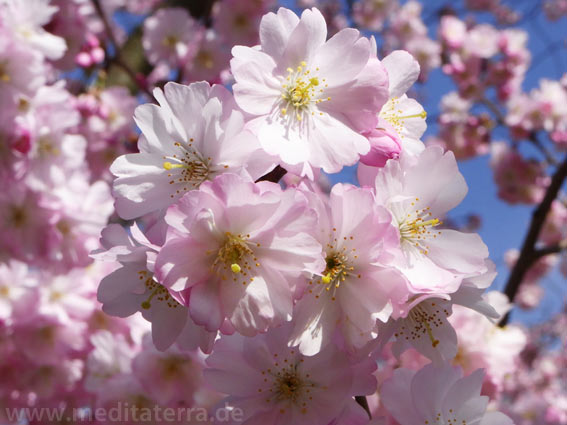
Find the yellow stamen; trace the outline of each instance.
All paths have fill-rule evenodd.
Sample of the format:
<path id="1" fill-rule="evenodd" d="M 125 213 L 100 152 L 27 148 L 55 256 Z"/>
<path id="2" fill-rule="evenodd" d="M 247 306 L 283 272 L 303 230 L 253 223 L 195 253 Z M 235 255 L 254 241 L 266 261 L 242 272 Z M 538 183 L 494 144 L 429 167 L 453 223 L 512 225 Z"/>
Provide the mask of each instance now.
<path id="1" fill-rule="evenodd" d="M 405 119 L 416 118 L 420 118 L 425 119 L 427 116 L 427 112 L 425 111 L 420 112 L 422 113 L 411 115 L 398 117 L 398 119 Z"/>
<path id="2" fill-rule="evenodd" d="M 170 170 L 176 168 L 182 168 L 185 166 L 182 164 L 173 164 L 170 162 L 164 162 L 163 164 L 163 168 L 167 170 Z"/>
<path id="3" fill-rule="evenodd" d="M 437 219 L 433 219 L 425 221 L 416 221 L 416 222 L 411 224 L 411 227 L 415 228 L 425 226 L 436 226 L 440 224 L 440 220 L 436 218 Z"/>
<path id="4" fill-rule="evenodd" d="M 231 269 L 233 273 L 239 273 L 241 272 L 241 268 L 237 263 L 233 263 L 232 265 L 231 263 Z"/>

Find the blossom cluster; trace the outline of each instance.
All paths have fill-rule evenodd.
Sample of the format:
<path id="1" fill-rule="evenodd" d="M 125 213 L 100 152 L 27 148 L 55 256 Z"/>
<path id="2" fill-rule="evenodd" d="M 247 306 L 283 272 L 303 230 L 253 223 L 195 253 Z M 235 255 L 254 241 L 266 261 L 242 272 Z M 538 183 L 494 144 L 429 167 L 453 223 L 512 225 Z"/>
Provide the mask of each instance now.
<path id="1" fill-rule="evenodd" d="M 547 132 L 557 150 L 565 149 L 566 81 L 545 80 L 528 94 L 521 87 L 530 59 L 525 32 L 442 16 L 437 41 L 430 37 L 419 1 L 359 0 L 347 11 L 339 0 L 298 0 L 300 15 L 269 0 L 192 2 L 149 0 L 0 0 L 0 377 L 0 424 L 45 424 L 43 417 L 23 414 L 46 407 L 67 413 L 66 423 L 110 424 L 117 421 L 93 412 L 117 409 L 202 409 L 209 417 L 177 416 L 177 424 L 196 424 L 226 409 L 233 424 L 410 425 L 419 424 L 567 424 L 564 352 L 552 349 L 565 326 L 564 317 L 530 331 L 516 325 L 496 325 L 512 308 L 504 294 L 488 290 L 497 272 L 478 233 L 479 219 L 473 215 L 461 229 L 448 214 L 463 201 L 468 189 L 456 161 L 490 153 L 499 197 L 511 204 L 540 204 L 550 184 L 550 159 L 525 159 L 522 142 L 538 143 L 537 132 Z M 437 68 L 451 77 L 457 89 L 442 98 L 438 136 L 423 143 L 427 114 L 414 87 Z M 515 300 L 524 310 L 539 306 L 544 294 L 539 283 L 559 261 L 557 254 L 534 261 Z M 562 246 L 567 237 L 565 202 L 555 199 L 538 236 L 539 246 Z M 468 11 L 490 11 L 503 26 L 516 21 L 517 15 L 497 0 L 465 1 Z M 329 182 L 328 176 L 346 168 L 355 166 L 359 185 Z M 493 142 L 492 130 L 506 124 L 513 143 Z M 561 1 L 547 1 L 546 12 L 555 18 L 562 15 Z M 170 423 L 154 416 L 145 421 L 122 415 L 120 423 Z M 494 92 L 505 107 L 496 115 L 488 97 Z M 517 264 L 520 253 L 511 250 L 504 259 L 510 268 Z"/>
<path id="2" fill-rule="evenodd" d="M 468 421 L 484 415 L 487 397 L 480 397 L 481 371 L 466 378 L 449 364 L 457 357 L 457 335 L 449 320 L 454 305 L 465 306 L 495 320 L 499 315 L 482 295 L 496 275 L 480 236 L 443 227 L 443 219 L 466 195 L 467 188 L 453 154 L 438 147 L 425 147 L 419 139 L 425 129 L 425 113 L 420 104 L 405 94 L 419 76 L 419 64 L 406 51 L 396 51 L 379 61 L 375 42 L 352 29 L 342 29 L 328 40 L 325 19 L 315 7 L 299 16 L 282 7 L 275 13 L 267 13 L 260 22 L 260 45 L 256 47 L 234 46 L 230 66 L 234 78 L 233 95 L 221 86 L 199 81 L 186 86 L 170 82 L 153 93 L 159 104 L 138 106 L 134 117 L 142 133 L 138 142 L 140 152 L 121 156 L 111 166 L 117 213 L 125 220 L 137 220 L 128 229 L 113 223 L 102 231 L 102 249 L 93 254 L 96 259 L 121 263 L 119 267 L 102 280 L 97 294 L 105 312 L 122 318 L 138 312 L 151 323 L 153 343 L 160 351 L 175 346 L 209 352 L 203 378 L 214 389 L 230 396 L 224 402 L 243 411 L 245 423 L 350 423 L 367 415 L 352 397 L 376 392 L 375 361 L 393 337 L 393 354 L 398 355 L 411 347 L 433 362 L 414 378 L 426 382 L 439 373 L 438 400 L 424 412 L 416 400 L 391 397 L 407 379 L 395 372 L 384 388 L 384 408 L 403 425 L 419 420 Z M 326 191 L 317 183 L 321 171 L 332 173 L 359 162 L 360 187 L 339 183 Z M 266 177 L 276 166 L 290 174 L 283 187 Z M 512 423 L 503 415 L 489 413 L 483 423 Z M 459 386 L 461 398 L 443 399 L 452 384 Z M 414 416 L 400 416 L 398 412 L 416 404 Z M 453 410 L 465 403 L 475 410 Z"/>
<path id="3" fill-rule="evenodd" d="M 0 133 L 0 174 L 3 186 L 0 196 L 0 228 L 3 236 L 0 242 L 0 258 L 15 259 L 36 267 L 54 269 L 63 273 L 75 267 L 83 267 L 90 264 L 89 252 L 97 247 L 100 228 L 105 225 L 113 212 L 112 199 L 108 182 L 108 151 L 113 146 L 120 147 L 120 152 L 126 152 L 121 143 L 134 131 L 131 123 L 123 117 L 131 112 L 137 103 L 122 87 L 99 90 L 75 97 L 62 82 L 50 77 L 56 72 L 55 63 L 63 58 L 67 46 L 63 38 L 45 31 L 44 27 L 52 18 L 57 8 L 45 1 L 38 1 L 32 11 L 21 1 L 8 1 L 0 4 L 0 100 L 2 109 Z"/>

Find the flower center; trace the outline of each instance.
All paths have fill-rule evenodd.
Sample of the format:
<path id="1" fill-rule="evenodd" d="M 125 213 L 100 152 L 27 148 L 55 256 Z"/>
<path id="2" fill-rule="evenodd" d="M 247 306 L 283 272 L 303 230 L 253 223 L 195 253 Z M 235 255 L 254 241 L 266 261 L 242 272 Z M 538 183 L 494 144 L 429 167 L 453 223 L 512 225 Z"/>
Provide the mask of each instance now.
<path id="1" fill-rule="evenodd" d="M 212 69 L 214 66 L 215 61 L 214 60 L 213 54 L 210 52 L 205 50 L 201 50 L 195 57 L 195 61 L 204 68 L 208 69 Z"/>
<path id="2" fill-rule="evenodd" d="M 175 46 L 179 41 L 178 37 L 174 35 L 168 35 L 162 40 L 162 44 L 166 47 L 171 48 L 175 47 Z"/>
<path id="3" fill-rule="evenodd" d="M 181 189 L 185 191 L 198 188 L 202 182 L 208 179 L 210 172 L 209 164 L 212 158 L 204 158 L 192 147 L 194 140 L 192 137 L 186 145 L 175 141 L 174 145 L 180 149 L 181 153 L 163 157 L 170 160 L 163 163 L 163 168 L 169 171 L 168 177 L 174 177 L 168 184 L 181 183 L 183 187 L 177 191 L 177 195 L 181 193 Z M 180 170 L 175 173 L 175 178 L 173 175 L 174 170 Z M 172 194 L 172 198 L 176 195 Z"/>
<path id="4" fill-rule="evenodd" d="M 425 244 L 425 240 L 429 238 L 435 238 L 442 233 L 439 231 L 434 231 L 433 228 L 439 225 L 443 224 L 443 222 L 436 218 L 429 218 L 433 215 L 430 211 L 430 207 L 425 207 L 427 208 L 417 209 L 412 213 L 408 213 L 406 217 L 399 223 L 400 234 L 402 241 L 406 241 L 417 248 L 424 254 L 428 254 L 430 248 Z M 415 202 L 411 202 L 411 207 L 415 206 Z M 416 203 L 420 198 L 415 198 Z"/>
<path id="5" fill-rule="evenodd" d="M 345 281 L 350 271 L 354 271 L 354 267 L 348 265 L 348 259 L 344 253 L 338 252 L 334 252 L 326 257 L 326 268 L 321 279 L 323 283 L 328 285 L 332 283 L 338 288 L 341 282 Z"/>
<path id="6" fill-rule="evenodd" d="M 289 399 L 293 401 L 296 401 L 301 392 L 303 385 L 304 385 L 302 381 L 295 370 L 285 370 L 277 379 L 275 383 L 275 391 L 278 397 L 285 399 Z"/>
<path id="7" fill-rule="evenodd" d="M 146 300 L 141 303 L 142 309 L 146 310 L 151 309 L 152 301 L 165 302 L 168 308 L 174 308 L 174 309 L 182 305 L 173 298 L 172 298 L 168 290 L 163 286 L 154 280 L 152 275 L 146 271 L 143 270 L 138 272 L 138 278 L 143 281 L 146 288 L 145 293 L 149 295 Z"/>
<path id="8" fill-rule="evenodd" d="M 44 158 L 51 156 L 56 156 L 60 155 L 60 151 L 54 144 L 50 138 L 45 136 L 39 138 L 38 142 L 38 146 L 37 150 L 39 157 Z"/>
<path id="9" fill-rule="evenodd" d="M 310 374 L 300 370 L 300 367 L 304 360 L 294 349 L 290 349 L 289 355 L 274 354 L 273 366 L 261 371 L 263 378 L 263 383 L 258 389 L 258 393 L 265 394 L 265 403 L 281 403 L 279 411 L 282 415 L 287 409 L 292 403 L 302 414 L 306 414 L 309 406 L 309 402 L 313 396 L 313 390 L 316 388 L 326 389 L 326 387 L 320 387 L 310 380 Z"/>
<path id="10" fill-rule="evenodd" d="M 235 16 L 233 22 L 235 27 L 239 29 L 245 29 L 249 27 L 249 20 L 246 15 L 239 15 Z"/>
<path id="11" fill-rule="evenodd" d="M 305 61 L 302 61 L 300 65 L 295 69 L 287 68 L 288 75 L 285 79 L 282 85 L 282 101 L 280 111 L 282 116 L 287 116 L 290 107 L 293 109 L 295 118 L 300 122 L 303 118 L 303 114 L 311 112 L 311 115 L 315 115 L 315 111 L 310 111 L 312 104 L 318 105 L 321 102 L 332 100 L 330 97 L 322 98 L 323 89 L 321 86 L 327 87 L 326 79 L 311 74 Z M 319 72 L 319 67 L 314 69 Z M 319 115 L 324 115 L 320 111 Z"/>
<path id="12" fill-rule="evenodd" d="M 337 229 L 333 227 L 333 231 L 330 235 L 332 242 L 327 243 L 326 260 L 326 267 L 319 280 L 311 280 L 307 283 L 312 286 L 315 281 L 319 289 L 309 289 L 309 293 L 315 292 L 315 298 L 318 299 L 323 291 L 330 292 L 332 301 L 336 301 L 336 293 L 342 282 L 354 277 L 361 278 L 361 274 L 354 274 L 355 268 L 353 264 L 358 258 L 355 248 L 349 248 L 345 245 L 347 241 L 352 242 L 355 238 L 352 236 L 343 236 L 340 241 L 336 234 Z"/>
<path id="13" fill-rule="evenodd" d="M 406 120 L 417 118 L 424 119 L 427 117 L 427 113 L 423 110 L 421 113 L 406 115 L 400 115 L 404 112 L 398 108 L 399 98 L 391 98 L 382 108 L 379 114 L 379 117 L 389 122 L 394 128 L 400 134 L 405 126 L 406 128 Z"/>
<path id="14" fill-rule="evenodd" d="M 5 82 L 7 83 L 11 81 L 11 78 L 7 71 L 7 67 L 5 62 L 0 62 L 0 81 Z"/>
<path id="15" fill-rule="evenodd" d="M 403 324 L 395 335 L 396 339 L 403 337 L 408 341 L 420 340 L 423 336 L 428 338 L 434 348 L 440 343 L 439 339 L 435 338 L 434 333 L 435 329 L 443 325 L 442 315 L 448 317 L 451 313 L 438 300 L 431 302 L 426 301 L 420 303 L 411 309 Z"/>
<path id="16" fill-rule="evenodd" d="M 29 216 L 24 206 L 13 205 L 9 207 L 8 221 L 12 226 L 18 228 L 23 227 L 27 224 Z"/>
<path id="17" fill-rule="evenodd" d="M 260 264 L 252 249 L 250 247 L 251 243 L 247 241 L 251 235 L 245 235 L 239 234 L 234 236 L 231 232 L 226 232 L 224 242 L 219 249 L 215 260 L 212 267 L 223 281 L 231 276 L 234 282 L 240 282 L 244 285 L 253 281 L 252 273 L 253 275 L 253 267 L 260 267 Z M 257 243 L 256 246 L 258 247 L 261 245 Z"/>

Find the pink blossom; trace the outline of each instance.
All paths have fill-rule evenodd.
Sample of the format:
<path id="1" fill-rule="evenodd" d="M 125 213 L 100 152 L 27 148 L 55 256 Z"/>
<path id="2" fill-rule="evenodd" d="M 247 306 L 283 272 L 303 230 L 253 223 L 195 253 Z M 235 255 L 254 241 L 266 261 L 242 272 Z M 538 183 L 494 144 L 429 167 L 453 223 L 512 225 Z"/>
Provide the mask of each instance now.
<path id="1" fill-rule="evenodd" d="M 539 305 L 544 295 L 544 290 L 540 283 L 541 279 L 545 277 L 557 264 L 559 260 L 558 255 L 547 255 L 534 262 L 526 272 L 524 276 L 517 294 L 515 300 L 521 308 L 528 309 L 532 309 Z M 507 266 L 512 269 L 516 263 L 520 254 L 518 250 L 508 250 L 505 254 L 504 258 Z"/>
<path id="2" fill-rule="evenodd" d="M 99 276 L 92 278 L 84 273 L 82 269 L 76 268 L 64 274 L 58 275 L 53 275 L 50 273 L 43 273 L 35 278 L 41 280 L 41 284 L 34 287 L 32 297 L 28 296 L 28 303 L 32 300 L 37 304 L 36 311 L 43 315 L 56 317 L 60 322 L 72 327 L 75 321 L 85 321 L 92 314 L 96 307 L 93 301 L 97 283 Z"/>
<path id="3" fill-rule="evenodd" d="M 14 112 L 22 95 L 30 96 L 46 82 L 45 69 L 43 64 L 41 55 L 35 51 L 17 42 L 9 32 L 4 28 L 0 26 L 0 70 L 0 104 L 7 113 Z"/>
<path id="4" fill-rule="evenodd" d="M 113 210 L 113 204 L 110 189 L 107 183 L 100 181 L 89 184 L 84 175 L 74 174 L 69 176 L 67 184 L 56 187 L 45 200 L 46 205 L 56 212 L 52 218 L 52 226 L 50 234 L 48 260 L 63 268 L 84 267 L 91 263 L 88 253 L 99 247 L 98 240 L 99 232 L 107 222 Z"/>
<path id="5" fill-rule="evenodd" d="M 26 187 L 22 181 L 8 181 L 5 191 L 0 192 L 0 232 L 2 236 L 0 243 L 0 257 L 11 257 L 33 264 L 39 262 L 46 257 L 49 251 L 49 236 L 50 225 L 54 216 L 54 212 L 45 206 L 44 201 L 40 194 L 33 191 Z"/>
<path id="6" fill-rule="evenodd" d="M 238 46 L 233 48 L 231 66 L 235 79 L 234 91 L 236 101 L 242 109 L 255 117 L 249 124 L 257 134 L 264 149 L 270 154 L 277 155 L 285 163 L 298 169 L 296 174 L 313 176 L 312 167 L 321 167 L 327 172 L 338 172 L 344 165 L 353 165 L 360 155 L 369 151 L 368 141 L 358 132 L 373 128 L 377 121 L 376 114 L 387 99 L 387 76 L 383 67 L 373 54 L 371 44 L 367 38 L 361 38 L 356 30 L 344 29 L 326 42 L 327 31 L 323 15 L 316 9 L 304 11 L 300 19 L 288 9 L 280 8 L 277 14 L 270 13 L 263 17 L 260 27 L 261 50 Z"/>
<path id="7" fill-rule="evenodd" d="M 205 80 L 211 83 L 220 83 L 223 71 L 227 69 L 230 59 L 230 52 L 228 47 L 214 30 L 207 30 L 204 35 L 201 43 L 192 60 L 187 62 L 184 71 L 187 81 Z"/>
<path id="8" fill-rule="evenodd" d="M 168 239 L 159 252 L 156 261 L 156 276 L 163 285 L 175 291 L 188 289 L 189 311 L 194 321 L 212 332 L 219 330 L 226 318 L 239 333 L 250 336 L 289 319 L 295 287 L 304 280 L 303 273 L 318 273 L 325 268 L 320 244 L 309 234 L 315 226 L 315 212 L 307 208 L 305 197 L 293 189 L 282 192 L 279 186 L 268 182 L 255 183 L 249 182 L 234 174 L 226 173 L 202 184 L 199 190 L 188 192 L 166 215 L 165 219 L 171 228 Z"/>
<path id="9" fill-rule="evenodd" d="M 378 319 L 386 323 L 393 309 L 393 305 L 404 302 L 408 295 L 405 278 L 396 270 L 382 265 L 391 259 L 393 250 L 398 249 L 397 235 L 390 214 L 381 206 L 377 205 L 370 189 L 362 189 L 337 183 L 333 188 L 328 201 L 313 194 L 309 195 L 312 205 L 318 213 L 318 227 L 316 235 L 325 252 L 326 269 L 310 280 L 304 295 L 295 307 L 294 316 L 293 344 L 298 344 L 302 354 L 311 355 L 317 353 L 339 335 L 350 352 L 361 347 L 376 337 Z"/>
<path id="10" fill-rule="evenodd" d="M 406 93 L 411 86 L 418 78 L 420 71 L 419 65 L 411 55 L 403 51 L 395 51 L 383 59 L 382 63 L 388 72 L 389 82 L 389 100 L 381 109 L 378 116 L 379 120 L 376 128 L 365 134 L 369 139 L 371 147 L 370 152 L 359 159 L 362 164 L 383 167 L 388 159 L 397 158 L 402 150 L 411 154 L 417 154 L 423 150 L 423 143 L 419 140 L 426 128 L 425 120 L 426 114 L 421 105 L 416 101 L 407 97 Z"/>
<path id="11" fill-rule="evenodd" d="M 164 61 L 174 67 L 184 64 L 187 60 L 191 60 L 194 55 L 203 31 L 199 24 L 189 15 L 186 9 L 180 8 L 159 8 L 156 13 L 148 18 L 144 22 L 144 35 L 142 41 L 143 47 L 149 62 L 155 65 L 160 61 Z"/>
<path id="12" fill-rule="evenodd" d="M 466 7 L 471 10 L 480 11 L 489 11 L 499 5 L 500 0 L 466 0 L 465 3 Z"/>
<path id="13" fill-rule="evenodd" d="M 487 114 L 475 115 L 469 110 L 472 108 L 473 102 L 460 96 L 457 92 L 451 92 L 443 96 L 441 103 L 441 114 L 438 121 L 441 125 L 438 139 L 435 140 L 434 144 L 442 146 L 446 149 L 452 151 L 457 159 L 467 159 L 488 153 L 491 131 L 494 124 Z"/>
<path id="14" fill-rule="evenodd" d="M 413 38 L 405 44 L 404 48 L 419 62 L 420 68 L 420 81 L 424 81 L 432 70 L 439 67 L 441 64 L 441 48 L 439 43 L 429 38 L 420 39 L 418 38 Z"/>
<path id="15" fill-rule="evenodd" d="M 465 42 L 466 44 L 465 49 L 475 56 L 486 59 L 490 58 L 498 53 L 499 48 L 498 43 L 498 31 L 490 25 L 486 24 L 480 24 L 472 28 L 468 33 Z"/>
<path id="16" fill-rule="evenodd" d="M 108 181 L 112 179 L 108 169 L 114 159 L 119 155 L 134 150 L 133 142 L 137 136 L 134 130 L 134 126 L 131 118 L 138 103 L 137 99 L 130 94 L 127 88 L 119 86 L 112 86 L 102 90 L 93 90 L 79 96 L 75 101 L 74 107 L 78 110 L 81 116 L 81 120 L 77 130 L 87 139 L 87 160 L 90 171 L 94 178 L 103 178 Z"/>
<path id="17" fill-rule="evenodd" d="M 459 172 L 453 153 L 444 153 L 440 147 L 428 147 L 417 157 L 404 156 L 398 161 L 390 161 L 379 171 L 375 185 L 377 201 L 391 212 L 399 231 L 401 247 L 403 254 L 395 266 L 408 278 L 411 289 L 417 293 L 450 293 L 455 291 L 465 276 L 484 273 L 486 269 L 485 260 L 488 256 L 488 249 L 477 234 L 469 234 L 447 229 L 437 230 L 444 215 L 462 201 L 467 191 L 467 185 Z"/>
<path id="18" fill-rule="evenodd" d="M 52 17 L 58 8 L 49 4 L 50 0 L 30 0 L 23 2 L 16 0 L 5 0 L 0 6 L 0 18 L 5 26 L 10 29 L 20 42 L 27 44 L 34 50 L 41 53 L 46 57 L 53 60 L 58 59 L 63 55 L 66 49 L 66 45 L 65 40 L 46 31 L 42 28 L 51 21 Z"/>
<path id="19" fill-rule="evenodd" d="M 11 318 L 13 310 L 17 309 L 19 303 L 23 300 L 25 293 L 26 295 L 25 284 L 29 282 L 28 272 L 28 268 L 25 263 L 21 263 L 13 260 L 6 264 L 0 264 L 0 320 L 8 321 Z"/>
<path id="20" fill-rule="evenodd" d="M 555 21 L 561 18 L 562 16 L 567 15 L 567 1 L 563 0 L 546 0 L 544 3 L 544 11 L 548 19 Z"/>
<path id="21" fill-rule="evenodd" d="M 363 0 L 353 4 L 353 18 L 355 22 L 359 27 L 375 31 L 380 31 L 382 28 L 385 20 L 390 17 L 399 6 L 398 1 L 396 0 Z"/>
<path id="22" fill-rule="evenodd" d="M 559 244 L 562 240 L 567 240 L 567 206 L 564 204 L 556 200 L 552 204 L 540 233 L 540 240 L 547 245 Z"/>
<path id="23" fill-rule="evenodd" d="M 208 369 L 204 371 L 205 380 L 215 389 L 230 396 L 224 401 L 230 406 L 243 409 L 243 419 L 246 424 L 327 424 L 342 413 L 352 396 L 371 393 L 375 387 L 375 381 L 371 373 L 376 366 L 367 359 L 358 364 L 351 364 L 345 354 L 338 351 L 331 346 L 312 357 L 303 356 L 295 346 L 288 347 L 289 326 L 284 326 L 261 335 L 247 339 L 239 335 L 223 337 L 216 343 L 212 354 L 207 360 Z"/>
<path id="24" fill-rule="evenodd" d="M 31 314 L 24 320 L 20 320 L 15 323 L 13 335 L 15 345 L 20 353 L 36 364 L 56 365 L 62 359 L 68 358 L 75 354 L 84 347 L 85 340 L 81 337 L 85 329 L 85 324 L 77 321 L 73 326 L 69 326 L 65 323 L 58 320 L 55 316 L 51 316 L 38 314 Z"/>
<path id="25" fill-rule="evenodd" d="M 426 423 L 448 423 L 490 425 L 513 425 L 512 421 L 506 416 L 499 412 L 486 412 L 488 397 L 480 395 L 483 376 L 483 371 L 477 370 L 469 376 L 464 377 L 461 369 L 446 365 L 440 366 L 428 365 L 417 372 L 406 369 L 399 369 L 395 370 L 392 378 L 384 383 L 381 392 L 381 399 L 388 412 L 402 425 L 412 425 Z"/>
<path id="26" fill-rule="evenodd" d="M 495 181 L 498 187 L 498 196 L 502 199 L 513 204 L 519 203 L 532 204 L 540 202 L 543 198 L 545 191 L 550 179 L 546 174 L 544 169 L 545 165 L 534 159 L 526 159 L 515 150 L 510 148 L 506 142 L 493 142 L 491 148 L 491 159 L 490 164 L 493 170 Z"/>
<path id="27" fill-rule="evenodd" d="M 167 207 L 188 191 L 198 188 L 201 183 L 227 171 L 240 173 L 257 178 L 269 170 L 272 161 L 261 153 L 256 138 L 244 128 L 243 114 L 236 110 L 228 91 L 221 86 L 201 82 L 185 86 L 173 83 L 166 84 L 164 93 L 157 88 L 154 93 L 161 105 L 142 105 L 136 109 L 135 119 L 142 131 L 139 145 L 140 153 L 120 156 L 111 166 L 111 171 L 117 177 L 113 187 L 116 198 L 116 208 L 121 217 L 130 219 Z M 249 160 L 251 165 L 246 171 Z"/>
<path id="28" fill-rule="evenodd" d="M 90 336 L 90 341 L 93 347 L 87 358 L 85 368 L 85 387 L 89 392 L 94 393 L 100 391 L 104 391 L 105 383 L 110 379 L 121 374 L 131 373 L 131 362 L 137 351 L 125 340 L 124 335 L 114 335 L 108 331 L 100 331 Z"/>
<path id="29" fill-rule="evenodd" d="M 257 44 L 258 40 L 258 28 L 262 16 L 269 11 L 271 1 L 254 0 L 245 2 L 234 0 L 228 0 L 221 3 L 215 3 L 213 13 L 214 18 L 213 21 L 214 29 L 219 33 L 221 37 L 232 45 L 244 45 L 251 46 Z"/>
<path id="30" fill-rule="evenodd" d="M 393 354 L 398 357 L 407 349 L 412 347 L 437 364 L 451 361 L 457 354 L 457 334 L 447 319 L 452 313 L 453 305 L 460 305 L 474 310 L 491 319 L 495 319 L 500 316 L 485 299 L 482 295 L 485 288 L 489 286 L 497 274 L 491 270 L 483 276 L 463 280 L 461 287 L 453 294 L 441 294 L 421 296 L 415 296 L 409 299 L 407 303 L 394 312 L 391 319 L 384 325 L 380 326 L 379 338 L 380 348 L 394 335 L 395 341 L 392 347 Z"/>
<path id="31" fill-rule="evenodd" d="M 410 40 L 419 38 L 423 41 L 427 34 L 427 28 L 421 19 L 422 5 L 418 1 L 410 0 L 402 5 L 402 7 L 391 18 L 391 30 L 394 36 L 402 42 L 402 44 L 406 44 Z"/>
<path id="32" fill-rule="evenodd" d="M 103 311 L 112 316 L 127 317 L 139 311 L 151 325 L 153 342 L 159 350 L 165 350 L 175 342 L 187 349 L 199 347 L 205 352 L 209 352 L 216 333 L 210 333 L 195 325 L 189 316 L 188 310 L 180 294 L 169 290 L 155 280 L 153 273 L 153 265 L 158 247 L 154 245 L 135 226 L 130 229 L 133 236 L 129 236 L 121 226 L 115 224 L 107 226 L 102 232 L 101 244 L 105 248 L 92 254 L 94 258 L 105 261 L 119 261 L 122 266 L 106 276 L 100 283 L 97 296 L 102 305 Z"/>
<path id="33" fill-rule="evenodd" d="M 204 366 L 204 356 L 197 351 L 182 351 L 173 347 L 163 352 L 157 351 L 153 345 L 150 339 L 146 338 L 143 343 L 143 350 L 137 354 L 132 363 L 133 374 L 137 377 L 142 386 L 152 398 L 162 405 L 174 405 L 178 404 L 193 405 L 198 399 L 198 393 L 203 384 L 202 370 Z"/>
<path id="34" fill-rule="evenodd" d="M 467 29 L 465 23 L 456 17 L 451 15 L 446 15 L 441 18 L 440 25 L 439 29 L 440 37 L 445 45 L 452 49 L 457 49 L 461 47 L 465 41 L 466 37 Z"/>
<path id="35" fill-rule="evenodd" d="M 86 150 L 86 141 L 81 135 L 74 134 L 74 127 L 79 123 L 79 115 L 73 107 L 71 94 L 61 84 L 41 87 L 30 99 L 20 99 L 21 113 L 16 119 L 17 124 L 28 131 L 30 136 L 30 147 L 26 154 L 25 168 L 27 172 L 26 181 L 33 189 L 42 190 L 50 189 L 68 180 L 70 174 L 82 168 Z"/>
<path id="36" fill-rule="evenodd" d="M 519 326 L 509 325 L 501 328 L 475 311 L 455 306 L 453 315 L 449 319 L 457 332 L 459 344 L 459 349 L 454 363 L 461 365 L 467 373 L 479 368 L 486 369 L 485 388 L 490 395 L 495 396 L 502 390 L 508 376 L 518 368 L 519 354 L 526 345 L 526 334 Z M 486 299 L 502 317 L 510 308 L 505 294 L 496 292 L 489 292 Z"/>

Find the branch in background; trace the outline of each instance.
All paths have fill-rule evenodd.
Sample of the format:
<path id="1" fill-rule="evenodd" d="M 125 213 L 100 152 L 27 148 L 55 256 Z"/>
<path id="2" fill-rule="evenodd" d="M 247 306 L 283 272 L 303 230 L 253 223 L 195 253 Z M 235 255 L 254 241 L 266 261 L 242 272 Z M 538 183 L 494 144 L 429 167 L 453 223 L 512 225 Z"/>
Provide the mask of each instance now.
<path id="1" fill-rule="evenodd" d="M 528 136 L 527 139 L 531 143 L 544 155 L 546 161 L 550 164 L 556 166 L 558 165 L 558 162 L 545 146 L 539 139 L 537 133 L 532 131 Z M 505 119 L 504 115 L 495 103 L 486 98 L 483 98 L 478 101 L 485 106 L 495 115 L 497 124 L 499 125 L 506 126 Z"/>
<path id="2" fill-rule="evenodd" d="M 352 21 L 353 8 L 354 0 L 347 0 L 347 13 L 350 20 Z"/>
<path id="3" fill-rule="evenodd" d="M 486 98 L 482 98 L 478 102 L 484 105 L 495 115 L 496 119 L 498 125 L 505 125 L 505 119 L 504 115 L 496 105 L 491 101 Z"/>
<path id="4" fill-rule="evenodd" d="M 371 414 L 366 396 L 355 396 L 355 401 L 361 406 L 362 406 L 368 415 L 370 420 L 371 418 L 372 420 L 372 416 Z"/>
<path id="5" fill-rule="evenodd" d="M 535 132 L 531 132 L 528 137 L 528 139 L 533 145 L 537 147 L 544 156 L 547 162 L 552 165 L 557 166 L 558 166 L 558 162 L 556 159 L 549 151 L 539 139 L 537 133 Z"/>
<path id="6" fill-rule="evenodd" d="M 114 55 L 111 60 L 115 65 L 119 67 L 129 76 L 133 83 L 151 99 L 155 100 L 152 94 L 145 83 L 141 79 L 124 60 L 122 56 L 111 26 L 103 9 L 99 0 L 91 0 L 94 6 L 96 11 L 103 23 L 107 35 L 114 48 Z"/>
<path id="7" fill-rule="evenodd" d="M 201 0 L 197 1 L 177 0 L 169 0 L 166 4 L 167 7 L 177 7 L 186 9 L 195 19 L 202 20 L 203 24 L 209 29 L 213 24 L 212 17 L 212 11 L 214 4 L 216 0 Z"/>
<path id="8" fill-rule="evenodd" d="M 567 251 L 567 239 L 562 241 L 558 244 L 545 247 L 535 250 L 534 255 L 536 258 L 536 260 L 550 254 L 557 254 L 561 252 L 562 251 Z"/>
<path id="9" fill-rule="evenodd" d="M 557 251 L 549 252 L 549 248 L 545 248 L 538 250 L 535 248 L 539 235 L 551 206 L 553 201 L 555 200 L 564 181 L 567 177 L 567 155 L 564 160 L 554 174 L 542 201 L 533 213 L 531 222 L 520 252 L 520 254 L 511 272 L 504 291 L 512 303 L 526 274 L 534 262 L 543 256 Z M 509 312 L 498 325 L 503 326 L 509 321 Z"/>
<path id="10" fill-rule="evenodd" d="M 268 181 L 276 183 L 278 183 L 281 178 L 287 173 L 287 170 L 282 167 L 278 164 L 273 170 L 261 177 L 256 180 L 256 182 L 264 181 Z"/>

